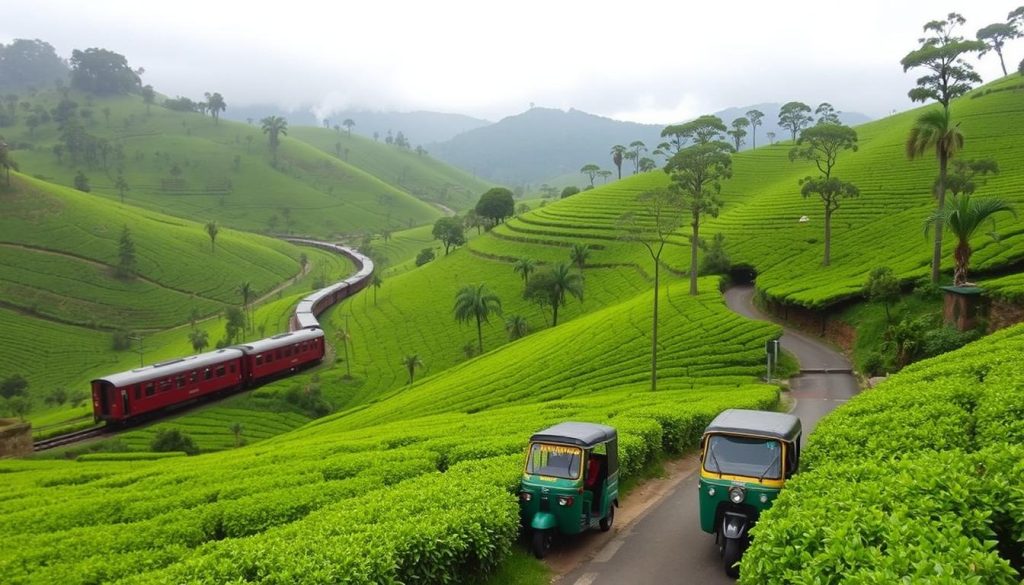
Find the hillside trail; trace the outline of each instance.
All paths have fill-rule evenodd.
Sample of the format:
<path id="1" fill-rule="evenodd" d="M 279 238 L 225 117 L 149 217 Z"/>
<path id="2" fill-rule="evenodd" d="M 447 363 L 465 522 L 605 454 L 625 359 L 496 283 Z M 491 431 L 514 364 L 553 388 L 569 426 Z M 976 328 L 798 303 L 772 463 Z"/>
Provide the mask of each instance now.
<path id="1" fill-rule="evenodd" d="M 552 582 L 561 585 L 669 584 L 722 585 L 736 583 L 725 575 L 714 536 L 700 531 L 697 493 L 699 461 L 692 455 L 682 459 L 686 463 L 667 469 L 669 477 L 656 480 L 665 488 L 646 494 L 642 486 L 629 495 L 616 519 L 623 519 L 610 533 L 591 533 L 556 543 L 547 562 L 555 574 Z M 800 417 L 803 426 L 805 443 L 820 418 L 859 392 L 858 380 L 852 375 L 850 362 L 833 347 L 813 337 L 784 326 L 781 346 L 796 356 L 802 372 L 790 380 L 792 412 Z M 772 320 L 753 305 L 753 286 L 737 286 L 726 290 L 725 298 L 728 308 L 751 319 Z M 626 509 L 640 510 L 628 520 Z"/>

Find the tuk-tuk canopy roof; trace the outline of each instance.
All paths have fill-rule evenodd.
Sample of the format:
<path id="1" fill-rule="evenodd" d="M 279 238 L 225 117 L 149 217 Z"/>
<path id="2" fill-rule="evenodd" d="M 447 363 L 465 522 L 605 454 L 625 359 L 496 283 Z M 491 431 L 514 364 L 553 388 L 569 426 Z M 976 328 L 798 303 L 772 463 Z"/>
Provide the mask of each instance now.
<path id="1" fill-rule="evenodd" d="M 602 443 L 616 439 L 617 435 L 616 429 L 609 426 L 591 423 L 575 422 L 563 422 L 536 433 L 530 439 L 534 442 L 547 442 L 576 445 L 585 448 L 590 448 Z"/>
<path id="2" fill-rule="evenodd" d="M 736 409 L 729 409 L 718 415 L 705 430 L 705 434 L 712 433 L 720 433 L 750 435 L 777 439 L 788 442 L 794 441 L 801 434 L 801 423 L 799 417 L 789 414 L 766 411 Z"/>

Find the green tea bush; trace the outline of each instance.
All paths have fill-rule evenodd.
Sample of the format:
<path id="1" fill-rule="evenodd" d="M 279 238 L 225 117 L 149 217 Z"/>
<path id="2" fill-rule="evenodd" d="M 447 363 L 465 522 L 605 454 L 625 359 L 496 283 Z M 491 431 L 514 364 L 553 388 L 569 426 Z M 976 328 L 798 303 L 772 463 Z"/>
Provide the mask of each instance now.
<path id="1" fill-rule="evenodd" d="M 754 540 L 741 565 L 741 583 L 940 583 L 1019 584 L 1024 563 L 1021 544 L 1024 533 L 1024 422 L 1024 325 L 997 333 L 939 358 L 919 362 L 833 412 L 819 424 L 806 451 L 802 471 L 788 486 L 752 532 Z"/>

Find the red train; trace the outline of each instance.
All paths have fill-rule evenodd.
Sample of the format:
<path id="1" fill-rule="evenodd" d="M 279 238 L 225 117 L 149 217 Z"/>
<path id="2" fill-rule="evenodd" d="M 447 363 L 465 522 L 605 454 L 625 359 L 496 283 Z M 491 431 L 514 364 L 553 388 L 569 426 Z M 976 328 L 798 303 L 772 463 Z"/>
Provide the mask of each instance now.
<path id="1" fill-rule="evenodd" d="M 320 362 L 325 354 L 325 339 L 316 317 L 335 303 L 354 294 L 366 286 L 373 269 L 373 261 L 352 249 L 321 242 L 301 240 L 300 243 L 317 246 L 347 255 L 356 262 L 360 269 L 354 276 L 313 293 L 299 302 L 291 321 L 292 331 L 250 343 L 159 363 L 93 380 L 91 384 L 95 420 L 115 424 L 124 423 L 200 397 L 247 388 Z"/>

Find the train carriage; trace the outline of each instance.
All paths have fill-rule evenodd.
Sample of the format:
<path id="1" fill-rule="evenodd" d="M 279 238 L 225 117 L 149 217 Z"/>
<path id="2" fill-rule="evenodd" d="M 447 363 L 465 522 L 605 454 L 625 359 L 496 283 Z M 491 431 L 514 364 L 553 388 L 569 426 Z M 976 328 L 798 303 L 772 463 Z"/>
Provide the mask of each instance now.
<path id="1" fill-rule="evenodd" d="M 240 386 L 243 381 L 243 352 L 238 349 L 229 348 L 159 363 L 93 380 L 91 384 L 95 420 L 116 423 L 124 422 L 134 417 L 196 398 Z"/>
<path id="2" fill-rule="evenodd" d="M 323 330 L 318 329 L 304 329 L 291 332 L 284 333 L 248 344 L 237 346 L 245 355 L 243 359 L 248 383 L 295 371 L 303 367 L 321 362 L 325 353 L 325 342 Z"/>

